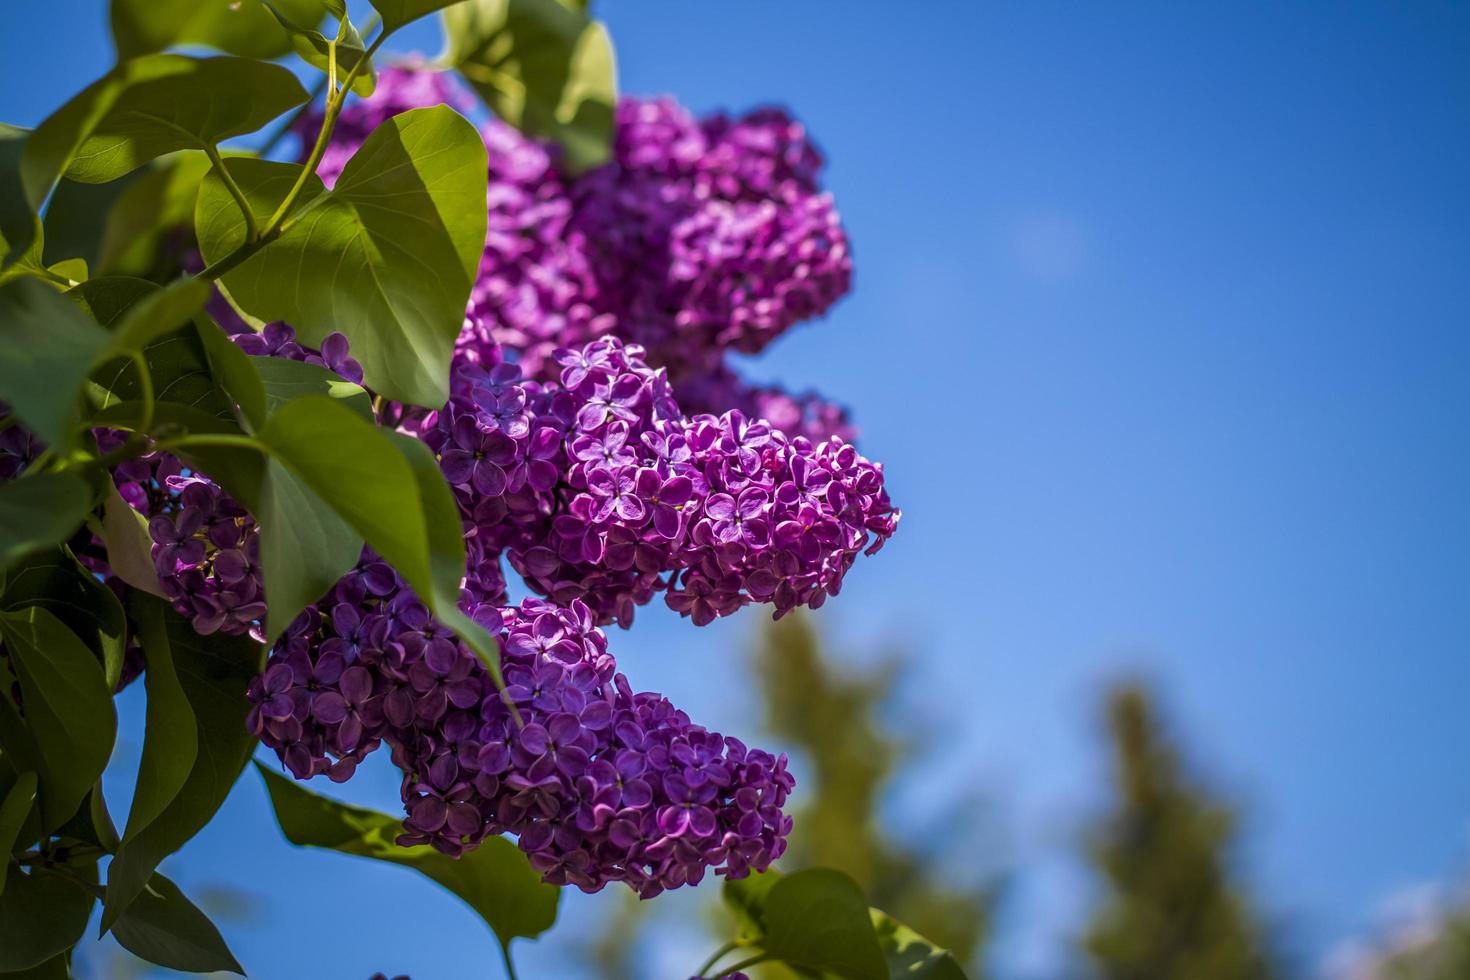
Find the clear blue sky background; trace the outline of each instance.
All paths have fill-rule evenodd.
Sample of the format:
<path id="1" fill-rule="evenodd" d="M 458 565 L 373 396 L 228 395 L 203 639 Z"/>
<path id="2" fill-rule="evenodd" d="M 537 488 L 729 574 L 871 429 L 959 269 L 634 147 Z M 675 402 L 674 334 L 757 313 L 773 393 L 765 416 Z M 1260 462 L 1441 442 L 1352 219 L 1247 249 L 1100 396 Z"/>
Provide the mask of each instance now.
<path id="1" fill-rule="evenodd" d="M 1050 977 L 1086 900 L 1087 880 L 1069 859 L 1080 818 L 1103 791 L 1096 699 L 1108 679 L 1137 668 L 1159 679 L 1194 750 L 1220 785 L 1250 806 L 1245 864 L 1258 893 L 1288 927 L 1307 966 L 1368 925 L 1386 895 L 1464 870 L 1470 797 L 1464 750 L 1470 743 L 1470 462 L 1470 7 L 1445 2 L 1260 5 L 869 3 L 705 2 L 604 2 L 628 92 L 671 92 L 698 111 L 781 101 L 808 123 L 831 159 L 828 178 L 856 244 L 857 290 L 826 321 L 803 328 L 750 368 L 756 375 L 817 388 L 852 404 L 907 516 L 892 547 L 859 566 L 820 622 L 856 661 L 899 639 L 914 654 L 896 720 L 941 738 L 937 759 L 910 775 L 898 813 L 920 825 L 976 791 L 994 801 L 962 818 L 1001 828 L 999 841 L 974 847 L 973 864 L 1001 861 L 1016 875 L 997 958 L 1005 977 Z M 491 945 L 467 911 L 409 874 L 331 855 L 293 852 L 280 839 L 259 786 L 247 777 L 213 826 L 177 858 L 185 885 L 235 879 L 270 898 L 260 923 L 226 927 L 255 976 L 359 979 L 379 968 L 433 980 L 496 974 Z M 55 0 L 2 15 L 0 121 L 31 125 L 110 64 L 102 2 Z M 742 618 L 700 632 L 654 611 L 614 647 L 632 676 L 732 734 L 755 729 L 741 660 L 753 622 Z M 613 899 L 571 900 L 570 924 L 521 954 L 528 976 L 560 975 L 559 945 Z M 349 787 L 353 798 L 392 807 L 396 781 L 384 766 Z M 677 933 L 650 971 L 684 976 L 700 956 Z M 422 26 L 397 46 L 438 51 L 437 27 Z M 129 693 L 125 719 L 138 722 L 142 692 Z"/>

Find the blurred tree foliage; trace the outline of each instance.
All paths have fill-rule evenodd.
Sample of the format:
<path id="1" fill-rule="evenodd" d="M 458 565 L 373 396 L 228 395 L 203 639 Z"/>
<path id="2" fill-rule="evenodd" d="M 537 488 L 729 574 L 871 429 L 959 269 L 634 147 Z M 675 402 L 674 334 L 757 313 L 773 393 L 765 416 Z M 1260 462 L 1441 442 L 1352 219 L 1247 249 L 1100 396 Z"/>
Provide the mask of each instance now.
<path id="1" fill-rule="evenodd" d="M 765 626 L 756 657 L 768 731 L 802 756 L 800 802 L 787 855 L 780 862 L 785 870 L 824 865 L 848 872 L 864 889 L 869 901 L 954 953 L 961 963 L 979 964 L 999 886 L 991 881 L 968 887 L 942 855 L 920 850 L 893 835 L 894 822 L 880 820 L 879 808 L 890 777 L 908 753 L 905 746 L 881 726 L 878 718 L 901 660 L 891 657 L 871 671 L 859 672 L 845 664 L 839 669 L 825 655 L 808 615 L 793 614 Z"/>
<path id="2" fill-rule="evenodd" d="M 1089 838 L 1089 854 L 1106 890 L 1081 943 L 1095 975 L 1106 980 L 1265 980 L 1282 974 L 1248 899 L 1231 880 L 1229 855 L 1237 820 L 1231 808 L 1214 799 L 1187 774 L 1182 760 L 1162 725 L 1150 693 L 1140 684 L 1127 684 L 1111 693 L 1107 712 L 1115 756 L 1115 806 Z"/>

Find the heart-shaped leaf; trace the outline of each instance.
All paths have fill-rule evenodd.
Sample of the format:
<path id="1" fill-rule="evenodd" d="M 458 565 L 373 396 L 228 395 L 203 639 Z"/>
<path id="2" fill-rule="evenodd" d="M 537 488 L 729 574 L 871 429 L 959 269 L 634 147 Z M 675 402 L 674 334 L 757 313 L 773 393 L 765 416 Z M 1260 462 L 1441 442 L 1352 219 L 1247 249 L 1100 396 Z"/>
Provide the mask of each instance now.
<path id="1" fill-rule="evenodd" d="M 379 126 L 347 164 L 331 192 L 313 176 L 280 237 L 223 277 L 235 302 L 263 321 L 288 321 L 306 343 L 319 346 L 328 334 L 338 330 L 349 338 L 354 356 L 363 366 L 366 386 L 392 399 L 436 407 L 447 399 L 449 361 L 483 248 L 487 217 L 484 205 L 487 170 L 485 145 L 470 123 L 446 106 L 404 112 Z M 200 191 L 195 228 L 206 261 L 215 262 L 245 241 L 245 220 L 217 175 L 209 176 Z M 225 161 L 262 223 L 278 207 L 300 171 L 295 166 L 254 160 Z"/>

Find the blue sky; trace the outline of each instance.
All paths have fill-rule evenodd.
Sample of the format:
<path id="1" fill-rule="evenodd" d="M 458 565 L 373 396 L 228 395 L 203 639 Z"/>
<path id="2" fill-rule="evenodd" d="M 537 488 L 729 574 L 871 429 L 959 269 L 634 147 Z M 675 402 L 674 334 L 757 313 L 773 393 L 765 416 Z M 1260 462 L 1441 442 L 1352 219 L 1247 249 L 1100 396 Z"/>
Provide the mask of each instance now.
<path id="1" fill-rule="evenodd" d="M 1369 925 L 1387 896 L 1466 868 L 1470 663 L 1470 180 L 1470 7 L 1442 2 L 1264 5 L 1072 4 L 605 3 L 626 91 L 673 94 L 698 111 L 781 101 L 809 125 L 831 160 L 827 179 L 855 242 L 857 290 L 824 321 L 800 329 L 749 368 L 752 375 L 817 388 L 855 407 L 868 455 L 883 460 L 905 523 L 889 549 L 860 565 L 819 622 L 858 661 L 899 640 L 913 653 L 895 720 L 939 736 L 941 754 L 905 779 L 904 819 L 933 816 L 973 791 L 985 794 L 1001 844 L 976 848 L 975 862 L 1002 861 L 1016 876 L 997 959 L 1007 977 L 1049 977 L 1085 903 L 1087 882 L 1070 860 L 1079 820 L 1104 787 L 1095 709 L 1105 682 L 1136 669 L 1160 681 L 1182 730 L 1219 785 L 1250 806 L 1245 864 L 1258 893 L 1290 928 L 1308 965 Z M 259 787 L 247 778 L 214 825 L 177 859 L 184 884 L 233 879 L 270 897 L 263 924 L 227 929 L 237 952 L 257 977 L 364 977 L 374 969 L 411 970 L 416 980 L 466 976 L 467 957 L 494 954 L 468 913 L 406 873 L 334 856 L 292 852 L 280 840 Z M 741 661 L 754 622 L 746 617 L 701 631 L 651 610 L 614 648 L 633 678 L 735 735 L 755 728 Z M 0 35 L 0 120 L 30 126 L 111 62 L 102 3 L 56 0 Z M 571 925 L 521 956 L 531 977 L 563 968 L 555 947 L 611 899 L 572 900 Z M 382 767 L 350 787 L 352 798 L 392 807 L 395 781 Z M 425 24 L 396 45 L 438 51 L 437 30 Z M 674 934 L 675 973 L 701 958 Z M 124 716 L 138 721 L 142 692 L 130 692 Z"/>

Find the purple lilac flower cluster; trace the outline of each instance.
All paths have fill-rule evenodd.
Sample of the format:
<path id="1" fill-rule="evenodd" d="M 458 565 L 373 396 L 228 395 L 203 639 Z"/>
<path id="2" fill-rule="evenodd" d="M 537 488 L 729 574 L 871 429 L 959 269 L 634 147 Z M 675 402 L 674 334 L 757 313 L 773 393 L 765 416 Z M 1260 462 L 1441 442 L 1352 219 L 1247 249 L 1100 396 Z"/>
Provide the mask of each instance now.
<path id="1" fill-rule="evenodd" d="M 504 346 L 528 378 L 553 382 L 559 373 L 555 350 L 582 345 L 612 333 L 643 346 L 651 363 L 668 369 L 674 388 L 690 406 L 714 412 L 770 407 L 781 430 L 820 441 L 830 435 L 852 436 L 846 414 L 812 396 L 793 398 L 773 389 L 730 389 L 725 351 L 758 352 L 793 325 L 824 313 L 851 287 L 850 247 L 830 196 L 819 189 L 822 158 L 801 126 L 779 109 L 764 108 L 739 117 L 716 115 L 698 121 L 672 99 L 627 99 L 619 102 L 612 162 L 581 175 L 566 173 L 553 149 L 493 119 L 481 127 L 490 159 L 488 239 L 469 307 L 469 328 Z M 398 112 L 444 102 L 464 111 L 471 102 L 446 74 L 408 67 L 383 70 L 376 93 L 345 110 L 319 172 L 330 183 L 373 126 Z M 320 118 L 307 118 L 302 133 L 314 132 Z M 738 400 L 714 401 L 727 393 Z"/>
<path id="2" fill-rule="evenodd" d="M 493 834 L 511 833 L 547 881 L 594 891 L 613 881 L 624 881 L 645 897 L 701 879 L 710 868 L 736 877 L 764 868 L 783 852 L 792 821 L 780 809 L 793 785 L 785 760 L 700 728 L 658 694 L 633 694 L 585 605 L 561 608 L 539 599 L 502 609 L 465 596 L 463 606 L 498 636 L 507 687 L 502 697 L 477 659 L 438 625 L 392 570 L 369 553 L 319 606 L 310 608 L 291 626 L 250 688 L 250 728 L 298 778 L 349 779 L 361 759 L 386 741 L 403 776 L 404 845 L 425 844 L 457 856 Z"/>
<path id="3" fill-rule="evenodd" d="M 112 476 L 122 499 L 147 516 L 154 566 L 163 593 L 200 634 L 251 634 L 258 639 L 266 608 L 259 559 L 258 527 L 247 510 L 204 475 L 189 470 L 175 457 L 166 453 L 155 453 L 116 465 Z M 99 448 L 105 451 L 121 443 L 125 434 L 104 430 L 98 432 Z"/>
<path id="4" fill-rule="evenodd" d="M 813 444 L 736 413 L 682 417 L 663 371 L 648 368 L 639 347 L 608 338 L 555 355 L 562 367 L 560 385 L 526 381 L 515 364 L 493 364 L 493 353 L 473 364 L 457 363 L 450 404 L 423 419 L 419 435 L 437 454 L 469 528 L 471 564 L 504 554 L 531 588 L 563 605 L 583 600 L 599 622 L 631 623 L 634 609 L 662 591 L 669 605 L 702 625 L 754 601 L 772 603 L 778 616 L 799 605 L 818 606 L 838 589 L 857 552 L 877 549 L 893 533 L 898 517 L 882 485 L 882 470 L 836 438 Z"/>

